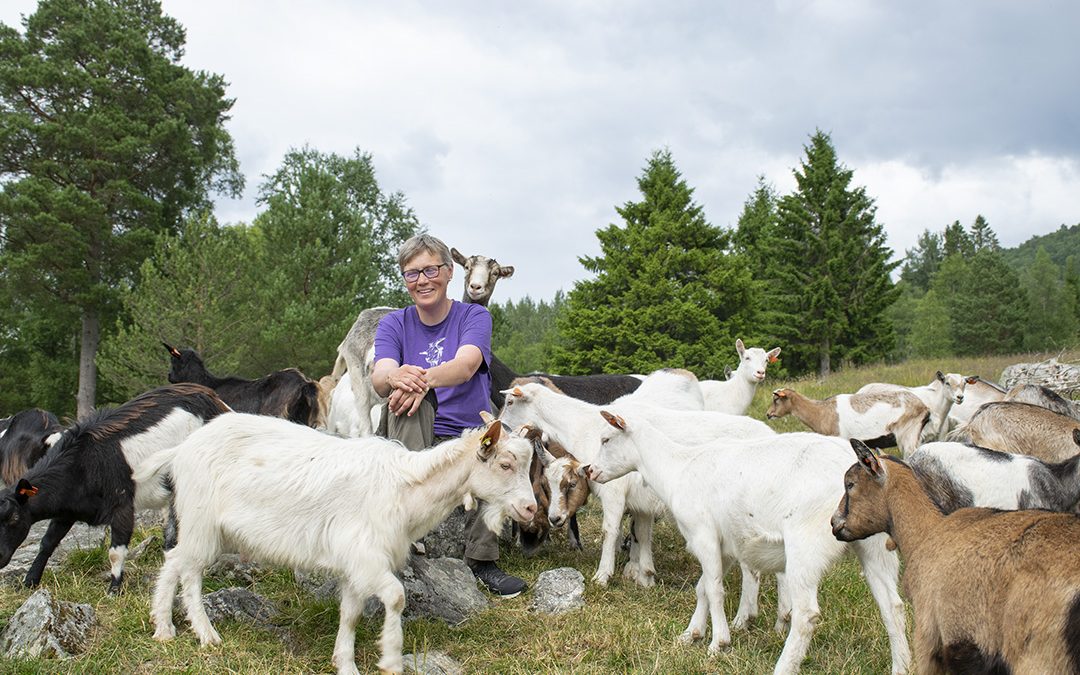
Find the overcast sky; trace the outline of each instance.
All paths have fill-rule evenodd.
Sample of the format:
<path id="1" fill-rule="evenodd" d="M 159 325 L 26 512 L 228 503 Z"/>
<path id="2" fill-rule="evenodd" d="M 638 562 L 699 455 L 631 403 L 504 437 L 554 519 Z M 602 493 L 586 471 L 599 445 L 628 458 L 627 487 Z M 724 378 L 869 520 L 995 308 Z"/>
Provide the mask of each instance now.
<path id="1" fill-rule="evenodd" d="M 923 230 L 984 215 L 1006 247 L 1080 220 L 1080 42 L 1080 3 L 1024 1 L 780 2 L 421 2 L 164 0 L 164 10 L 187 27 L 186 66 L 223 74 L 236 101 L 229 126 L 247 183 L 245 199 L 218 202 L 217 215 L 222 222 L 252 221 L 260 177 L 275 170 L 287 150 L 307 144 L 321 151 L 351 154 L 356 147 L 372 155 L 382 189 L 402 192 L 426 228 L 463 252 L 488 254 L 518 271 L 496 291 L 496 299 L 547 299 L 587 275 L 577 257 L 600 252 L 594 231 L 619 220 L 614 206 L 640 198 L 635 183 L 652 151 L 667 147 L 712 224 L 732 228 L 760 175 L 786 194 L 808 138 L 818 128 L 830 133 L 841 160 L 876 201 L 878 217 L 898 258 Z M 32 0 L 6 0 L 0 7 L 0 21 L 15 26 L 37 6 Z"/>

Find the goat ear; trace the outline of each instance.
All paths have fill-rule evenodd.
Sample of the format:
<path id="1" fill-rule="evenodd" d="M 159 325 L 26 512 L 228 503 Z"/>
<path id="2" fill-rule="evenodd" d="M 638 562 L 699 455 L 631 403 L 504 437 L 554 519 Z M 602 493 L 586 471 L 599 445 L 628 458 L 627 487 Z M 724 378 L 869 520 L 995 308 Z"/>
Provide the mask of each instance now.
<path id="1" fill-rule="evenodd" d="M 177 358 L 181 356 L 180 352 L 174 347 L 163 341 L 161 342 L 169 352 L 172 357 Z"/>
<path id="2" fill-rule="evenodd" d="M 512 266 L 499 266 L 498 276 L 502 278 L 508 278 L 514 275 L 515 268 Z"/>
<path id="3" fill-rule="evenodd" d="M 965 378 L 968 385 L 974 385 L 979 380 L 978 376 L 969 376 Z"/>
<path id="4" fill-rule="evenodd" d="M 787 398 L 787 393 L 785 389 L 778 389 L 773 391 L 773 398 Z"/>
<path id="5" fill-rule="evenodd" d="M 601 411 L 600 413 L 603 417 L 610 425 L 623 431 L 626 431 L 626 425 L 624 420 L 620 416 L 612 414 L 606 411 Z"/>
<path id="6" fill-rule="evenodd" d="M 936 373 L 936 379 L 944 383 L 945 382 L 945 378 L 943 374 L 939 369 Z"/>
<path id="7" fill-rule="evenodd" d="M 883 476 L 883 472 L 881 464 L 878 458 L 870 448 L 862 441 L 858 439 L 850 439 L 850 443 L 856 454 L 859 464 L 872 476 L 879 479 Z"/>
<path id="8" fill-rule="evenodd" d="M 496 444 L 498 443 L 503 427 L 502 422 L 496 419 L 492 422 L 484 433 L 480 440 L 480 445 L 477 454 L 481 461 L 485 461 L 491 457 L 494 453 Z"/>
<path id="9" fill-rule="evenodd" d="M 479 414 L 484 424 L 491 424 L 496 418 L 489 412 L 485 410 L 480 410 Z"/>
<path id="10" fill-rule="evenodd" d="M 740 357 L 742 357 L 745 351 L 745 346 L 740 337 L 735 343 L 736 349 Z"/>
<path id="11" fill-rule="evenodd" d="M 464 268 L 466 265 L 467 259 L 455 248 L 451 248 L 451 256 L 453 260 Z"/>
<path id="12" fill-rule="evenodd" d="M 29 497 L 35 496 L 38 492 L 38 487 L 31 485 L 25 478 L 20 478 L 16 486 L 15 491 L 16 500 L 20 504 L 25 504 Z"/>
<path id="13" fill-rule="evenodd" d="M 767 358 L 769 363 L 776 363 L 781 352 L 781 348 L 777 347 L 767 352 Z"/>
<path id="14" fill-rule="evenodd" d="M 591 465 L 579 465 L 575 471 L 576 475 L 582 478 L 588 479 L 588 471 Z"/>

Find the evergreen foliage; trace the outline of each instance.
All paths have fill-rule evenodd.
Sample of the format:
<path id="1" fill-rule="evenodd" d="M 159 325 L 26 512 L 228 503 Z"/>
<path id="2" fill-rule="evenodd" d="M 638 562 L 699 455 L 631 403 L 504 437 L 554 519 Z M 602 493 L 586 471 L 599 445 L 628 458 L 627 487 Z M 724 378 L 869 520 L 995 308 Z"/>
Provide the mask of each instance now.
<path id="1" fill-rule="evenodd" d="M 552 355 L 558 334 L 556 328 L 558 317 L 566 308 L 566 296 L 560 289 L 550 303 L 543 300 L 535 302 L 528 296 L 517 302 L 508 299 L 504 304 L 492 303 L 489 308 L 493 318 L 493 329 L 492 348 L 494 353 L 514 371 L 519 373 L 540 372 L 552 372 Z"/>
<path id="2" fill-rule="evenodd" d="M 1007 261 L 1013 269 L 1019 273 L 1028 268 L 1034 263 L 1037 252 L 1039 248 L 1045 249 L 1053 263 L 1064 269 L 1068 257 L 1080 255 L 1080 224 L 1069 226 L 1063 224 L 1056 230 L 1046 234 L 1033 236 L 1016 248 L 1002 250 Z"/>
<path id="3" fill-rule="evenodd" d="M 890 323 L 884 320 L 885 313 L 898 294 L 889 274 L 899 263 L 891 262 L 892 252 L 885 244 L 884 229 L 875 220 L 875 206 L 862 187 L 852 188 L 853 172 L 840 164 L 829 136 L 818 130 L 804 148 L 806 155 L 794 173 L 798 189 L 779 200 L 776 236 L 766 240 L 761 252 L 771 257 L 769 283 L 775 284 L 779 321 L 772 323 L 772 336 L 783 346 L 787 367 L 797 372 L 815 369 L 821 376 L 830 373 L 833 361 L 846 360 L 856 364 L 885 357 L 893 348 L 895 337 Z"/>
<path id="4" fill-rule="evenodd" d="M 1045 248 L 1041 246 L 1037 251 L 1034 263 L 1021 276 L 1028 305 L 1028 319 L 1025 323 L 1024 348 L 1031 350 L 1036 350 L 1053 348 L 1060 349 L 1074 345 L 1076 341 L 1078 328 L 1076 298 L 1072 288 L 1068 286 L 1059 267 L 1054 264 Z"/>
<path id="5" fill-rule="evenodd" d="M 224 126 L 233 101 L 225 97 L 225 82 L 220 75 L 191 71 L 180 64 L 185 40 L 184 29 L 152 0 L 41 0 L 34 14 L 24 20 L 25 34 L 0 24 L 0 222 L 0 267 L 5 281 L 22 297 L 34 299 L 28 309 L 75 321 L 66 325 L 67 335 L 79 337 L 78 411 L 85 414 L 95 404 L 96 376 L 94 365 L 102 326 L 109 326 L 119 310 L 118 293 L 122 283 L 131 281 L 158 233 L 175 231 L 185 213 L 208 204 L 211 190 L 238 195 L 242 184 L 230 137 Z M 13 322 L 21 327 L 40 323 L 41 317 L 22 316 Z M 72 358 L 66 349 L 52 349 L 58 357 Z"/>
<path id="6" fill-rule="evenodd" d="M 1019 278 L 1005 262 L 1000 252 L 985 247 L 967 260 L 957 254 L 947 257 L 931 285 L 948 308 L 951 324 L 950 334 L 955 353 L 961 355 L 983 355 L 1018 351 L 1022 346 L 1027 315 L 1026 295 L 1021 287 Z"/>
<path id="7" fill-rule="evenodd" d="M 927 228 L 918 238 L 915 247 L 905 252 L 905 258 L 901 271 L 900 279 L 916 290 L 924 293 L 929 289 L 931 280 L 939 268 L 944 257 L 943 244 L 944 235 L 932 232 Z"/>
<path id="8" fill-rule="evenodd" d="M 556 320 L 562 341 L 554 347 L 553 364 L 557 371 L 570 374 L 629 372 L 646 373 L 661 367 L 687 367 L 704 379 L 721 377 L 729 357 L 729 345 L 751 325 L 753 304 L 751 275 L 743 258 L 724 252 L 729 245 L 730 234 L 707 223 L 701 207 L 692 201 L 693 192 L 679 172 L 669 150 L 654 152 L 637 182 L 642 199 L 616 208 L 624 223 L 597 230 L 602 255 L 578 258 L 596 278 L 577 283 L 568 295 L 566 311 Z"/>
<path id="9" fill-rule="evenodd" d="M 317 378 L 331 370 L 338 345 L 361 310 L 378 305 L 400 306 L 409 302 L 398 271 L 395 254 L 402 243 L 416 232 L 420 224 L 400 193 L 384 195 L 377 182 L 371 156 L 357 149 L 351 157 L 322 153 L 310 148 L 288 151 L 280 167 L 261 185 L 259 203 L 267 208 L 254 220 L 265 242 L 260 263 L 264 272 L 259 285 L 263 313 L 257 353 L 261 359 L 252 365 L 268 372 L 292 365 Z"/>
<path id="10" fill-rule="evenodd" d="M 253 378 L 287 367 L 297 367 L 314 380 L 332 370 L 337 347 L 362 308 L 404 302 L 395 260 L 399 243 L 416 231 L 418 223 L 401 194 L 384 195 L 377 184 L 370 156 L 359 152 L 349 159 L 307 148 L 287 153 L 279 170 L 267 178 L 260 190 L 260 202 L 266 206 L 252 226 L 221 227 L 208 215 L 190 220 L 179 237 L 163 237 L 154 256 L 143 265 L 139 282 L 123 295 L 125 314 L 131 318 L 118 327 L 115 340 L 106 341 L 100 361 L 103 375 L 125 398 L 163 382 L 170 363 L 160 340 L 199 351 L 212 373 Z M 392 287 L 386 283 L 393 268 Z"/>

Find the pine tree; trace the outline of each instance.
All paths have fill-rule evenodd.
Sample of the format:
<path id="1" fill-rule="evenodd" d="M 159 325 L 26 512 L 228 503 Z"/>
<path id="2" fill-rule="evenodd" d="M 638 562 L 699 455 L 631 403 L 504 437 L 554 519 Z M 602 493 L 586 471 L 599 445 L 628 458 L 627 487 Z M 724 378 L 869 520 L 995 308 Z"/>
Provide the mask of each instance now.
<path id="1" fill-rule="evenodd" d="M 722 376 L 733 341 L 751 324 L 752 294 L 750 274 L 742 257 L 724 253 L 729 244 L 729 234 L 707 223 L 702 208 L 691 200 L 693 192 L 679 172 L 669 150 L 654 152 L 637 183 L 642 199 L 616 208 L 624 223 L 597 230 L 602 255 L 579 258 L 585 268 L 596 275 L 594 279 L 578 282 L 567 296 L 567 309 L 557 320 L 562 342 L 554 348 L 553 361 L 556 369 L 566 373 L 647 372 L 660 367 L 687 367 L 705 379 Z"/>
<path id="2" fill-rule="evenodd" d="M 103 327 L 113 325 L 121 283 L 131 283 L 159 233 L 176 231 L 186 213 L 208 205 L 213 191 L 238 195 L 243 184 L 225 122 L 233 102 L 226 97 L 223 77 L 181 66 L 185 37 L 182 25 L 162 13 L 160 3 L 141 0 L 41 0 L 34 14 L 24 20 L 25 33 L 0 24 L 0 224 L 0 265 L 7 283 L 16 284 L 22 293 L 79 320 L 67 330 L 79 340 L 78 361 L 67 366 L 78 371 L 77 409 L 81 417 L 95 406 L 97 380 L 95 362 Z"/>
<path id="3" fill-rule="evenodd" d="M 778 327 L 776 338 L 784 344 L 788 366 L 803 370 L 815 368 L 821 376 L 830 374 L 834 360 L 846 359 L 856 363 L 883 357 L 892 349 L 895 337 L 890 323 L 883 316 L 898 294 L 889 275 L 898 263 L 889 261 L 893 253 L 885 244 L 884 229 L 875 221 L 875 208 L 863 187 L 851 188 L 853 172 L 840 164 L 829 136 L 818 130 L 804 149 L 807 155 L 795 172 L 797 191 L 779 201 L 777 235 L 767 246 L 770 255 L 775 256 L 774 279 L 783 301 L 778 313 L 787 317 Z"/>
<path id="4" fill-rule="evenodd" d="M 929 289 L 931 279 L 937 271 L 944 257 L 943 246 L 943 236 L 927 229 L 918 238 L 915 247 L 906 251 L 900 277 L 902 281 L 906 282 L 919 291 L 924 292 Z"/>
<path id="5" fill-rule="evenodd" d="M 935 278 L 933 287 L 949 309 L 951 324 L 950 335 L 957 355 L 980 355 L 1015 352 L 1021 348 L 1024 334 L 1024 324 L 1027 319 L 1027 299 L 1017 275 L 1006 263 L 1000 251 L 982 249 L 968 261 L 957 255 L 947 257 Z"/>
<path id="6" fill-rule="evenodd" d="M 997 236 L 992 229 L 989 224 L 982 215 L 977 215 L 970 229 L 970 238 L 973 250 L 976 253 L 983 250 L 998 251 L 1001 249 Z"/>
<path id="7" fill-rule="evenodd" d="M 968 233 L 958 221 L 955 221 L 945 228 L 943 236 L 943 253 L 945 257 L 957 254 L 965 258 L 971 258 L 974 254 L 974 243 Z"/>

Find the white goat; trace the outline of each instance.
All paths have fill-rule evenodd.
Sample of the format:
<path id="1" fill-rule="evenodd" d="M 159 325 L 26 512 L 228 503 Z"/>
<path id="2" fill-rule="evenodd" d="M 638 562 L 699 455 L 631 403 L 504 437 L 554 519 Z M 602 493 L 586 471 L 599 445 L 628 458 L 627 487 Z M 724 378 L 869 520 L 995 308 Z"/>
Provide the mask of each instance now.
<path id="1" fill-rule="evenodd" d="M 773 400 L 765 416 L 772 419 L 792 414 L 814 431 L 821 434 L 885 443 L 890 435 L 905 455 L 918 447 L 922 430 L 931 414 L 926 406 L 916 395 L 903 390 L 874 391 L 852 394 L 840 394 L 821 400 L 811 399 L 789 388 L 783 388 L 773 391 Z"/>
<path id="2" fill-rule="evenodd" d="M 809 433 L 782 434 L 767 438 L 736 440 L 724 439 L 705 445 L 683 445 L 684 434 L 663 432 L 642 418 L 612 414 L 604 410 L 595 420 L 604 428 L 593 436 L 600 455 L 588 470 L 593 481 L 604 483 L 636 471 L 661 496 L 703 570 L 696 588 L 697 602 L 692 618 L 679 640 L 688 643 L 704 637 L 710 617 L 712 637 L 707 650 L 711 656 L 730 644 L 730 633 L 724 610 L 723 572 L 736 559 L 761 572 L 783 572 L 789 608 L 781 606 L 778 612 L 790 611 L 792 625 L 774 673 L 797 673 L 820 615 L 817 597 L 818 584 L 825 573 L 850 547 L 857 554 L 889 635 L 893 674 L 907 672 L 910 656 L 906 638 L 903 603 L 897 591 L 899 564 L 897 556 L 886 549 L 886 537 L 880 536 L 850 546 L 836 541 L 830 534 L 829 520 L 842 493 L 842 478 L 851 460 L 847 441 Z"/>
<path id="3" fill-rule="evenodd" d="M 955 426 L 966 424 L 981 406 L 987 403 L 1001 401 L 1006 395 L 1006 391 L 994 383 L 984 380 L 978 376 L 965 376 L 964 400 L 954 403 L 949 409 L 948 416 L 949 420 Z"/>
<path id="4" fill-rule="evenodd" d="M 226 413 L 196 432 L 184 443 L 149 459 L 142 480 L 161 479 L 171 470 L 180 529 L 178 546 L 167 553 L 154 592 L 151 614 L 156 639 L 164 641 L 176 636 L 171 612 L 178 581 L 182 583 L 188 618 L 202 645 L 217 644 L 222 640 L 208 619 L 201 600 L 202 571 L 222 553 L 232 549 L 270 563 L 327 570 L 340 577 L 340 623 L 332 659 L 339 673 L 355 673 L 355 626 L 367 596 L 377 595 L 385 607 L 379 669 L 398 673 L 403 670 L 401 614 L 405 603 L 404 587 L 393 573 L 405 563 L 410 545 L 448 515 L 456 505 L 480 499 L 487 503 L 484 519 L 488 527 L 498 530 L 506 513 L 518 521 L 531 519 L 536 507 L 528 475 L 533 446 L 526 439 L 504 432 L 500 421 L 422 452 L 409 452 L 398 443 L 381 438 L 341 439 L 275 418 Z"/>
<path id="5" fill-rule="evenodd" d="M 603 511 L 603 539 L 601 559 L 592 580 L 605 586 L 614 572 L 616 551 L 624 511 L 629 511 L 633 517 L 635 538 L 631 546 L 630 559 L 622 574 L 643 586 L 654 585 L 655 570 L 652 557 L 651 541 L 654 518 L 665 513 L 663 504 L 652 490 L 646 487 L 640 475 L 634 474 L 608 484 L 591 486 L 601 503 Z M 506 401 L 499 418 L 511 426 L 531 424 L 542 429 L 560 440 L 569 452 L 584 465 L 596 458 L 597 446 L 595 442 L 600 430 L 593 421 L 601 407 L 554 392 L 540 384 L 530 383 L 506 391 Z M 683 411 L 667 409 L 635 401 L 633 394 L 620 398 L 612 407 L 644 416 L 674 433 L 684 434 L 695 442 L 703 442 L 721 438 L 774 437 L 775 433 L 766 424 L 751 418 L 704 411 Z"/>
<path id="6" fill-rule="evenodd" d="M 776 361 L 781 351 L 779 347 L 766 351 L 757 347 L 747 349 L 741 339 L 736 339 L 736 347 L 740 360 L 739 366 L 726 381 L 712 380 L 701 381 L 700 385 L 705 398 L 705 410 L 737 415 L 745 415 L 751 404 L 758 384 L 764 381 L 768 364 Z"/>
<path id="7" fill-rule="evenodd" d="M 859 389 L 857 393 L 869 393 L 893 391 L 907 391 L 916 395 L 930 411 L 930 421 L 923 431 L 923 440 L 944 440 L 947 431 L 949 411 L 953 405 L 963 403 L 967 381 L 965 377 L 955 373 L 944 374 L 937 370 L 934 380 L 927 385 L 916 387 L 904 387 L 899 385 L 882 383 L 870 383 Z"/>

